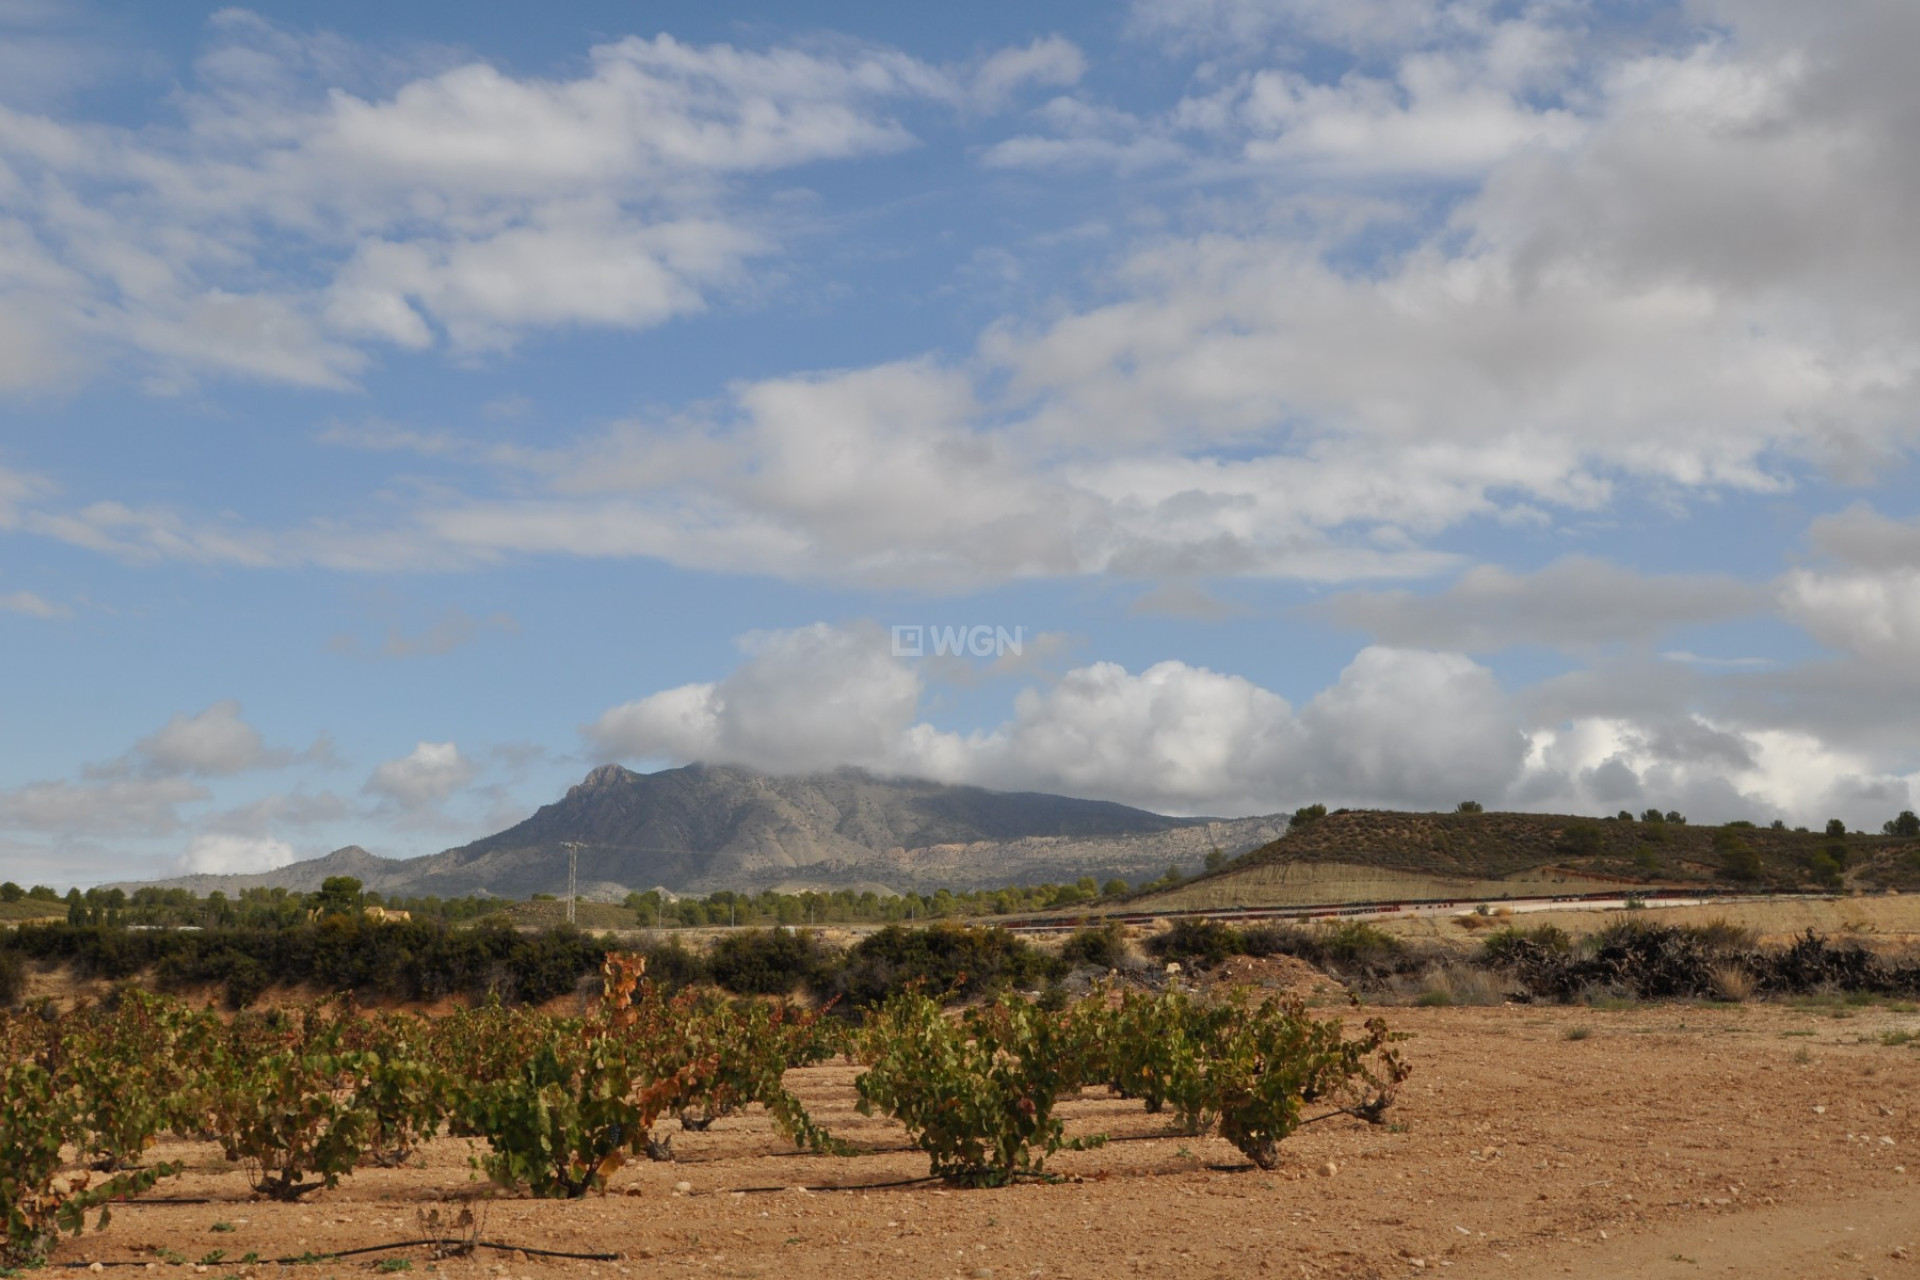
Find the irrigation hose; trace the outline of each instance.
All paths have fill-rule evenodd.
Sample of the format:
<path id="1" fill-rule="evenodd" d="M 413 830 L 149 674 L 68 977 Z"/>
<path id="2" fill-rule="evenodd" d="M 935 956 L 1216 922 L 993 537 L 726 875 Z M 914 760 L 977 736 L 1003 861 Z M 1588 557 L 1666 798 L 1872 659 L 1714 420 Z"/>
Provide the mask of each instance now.
<path id="1" fill-rule="evenodd" d="M 519 1252 L 527 1255 L 571 1260 L 618 1261 L 624 1256 L 617 1253 L 558 1251 L 498 1241 L 453 1242 L 439 1237 L 392 1242 L 349 1249 L 262 1260 L 277 1265 L 293 1265 L 340 1259 L 382 1251 L 423 1246 L 454 1246 L 455 1253 L 472 1249 L 489 1249 L 505 1252 Z M 145 1267 L 151 1264 L 148 1260 L 125 1260 L 99 1263 L 78 1261 L 56 1264 L 67 1269 L 89 1269 L 94 1266 L 109 1267 Z"/>

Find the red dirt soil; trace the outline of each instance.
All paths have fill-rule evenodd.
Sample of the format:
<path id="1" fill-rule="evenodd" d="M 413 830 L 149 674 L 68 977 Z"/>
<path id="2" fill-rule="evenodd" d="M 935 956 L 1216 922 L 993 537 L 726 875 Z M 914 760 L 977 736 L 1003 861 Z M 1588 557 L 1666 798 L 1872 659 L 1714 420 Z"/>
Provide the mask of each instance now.
<path id="1" fill-rule="evenodd" d="M 1888 1008 L 1663 1005 L 1611 1011 L 1549 1007 L 1389 1009 L 1415 1071 L 1383 1128 L 1341 1118 L 1310 1126 L 1283 1144 L 1283 1168 L 1260 1173 L 1223 1141 L 1168 1135 L 1161 1119 L 1095 1089 L 1062 1108 L 1072 1133 L 1109 1132 L 1117 1141 L 1099 1150 L 1060 1153 L 1048 1166 L 1062 1181 L 992 1190 L 951 1190 L 934 1185 L 822 1193 L 791 1189 L 920 1178 L 928 1166 L 895 1125 L 853 1111 L 852 1068 L 836 1063 L 790 1077 L 818 1120 L 873 1154 L 848 1159 L 795 1154 L 757 1114 L 721 1120 L 707 1133 L 675 1133 L 676 1163 L 641 1163 L 617 1174 L 610 1195 L 570 1203 L 499 1197 L 477 1205 L 484 1237 L 547 1250 L 619 1252 L 620 1262 L 559 1261 L 489 1251 L 435 1263 L 423 1247 L 294 1267 L 235 1264 L 249 1250 L 267 1259 L 417 1238 L 416 1213 L 486 1189 L 470 1172 L 468 1143 L 443 1139 L 402 1170 L 365 1170 L 296 1206 L 253 1200 L 241 1173 L 204 1145 L 162 1147 L 157 1157 L 188 1160 L 191 1170 L 150 1195 L 210 1198 L 215 1203 L 123 1205 L 107 1231 L 64 1241 L 54 1261 L 153 1264 L 155 1273 L 307 1280 L 368 1275 L 382 1256 L 455 1280 L 530 1280 L 560 1276 L 969 1277 L 1281 1276 L 1920 1277 L 1920 1050 L 1900 1035 L 1920 1032 L 1920 1014 Z"/>

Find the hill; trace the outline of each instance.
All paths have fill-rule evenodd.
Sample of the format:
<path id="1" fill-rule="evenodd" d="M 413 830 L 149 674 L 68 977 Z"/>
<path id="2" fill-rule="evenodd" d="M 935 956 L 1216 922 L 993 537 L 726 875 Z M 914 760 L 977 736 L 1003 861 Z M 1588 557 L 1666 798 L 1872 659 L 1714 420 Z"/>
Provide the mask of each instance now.
<path id="1" fill-rule="evenodd" d="M 1620 885 L 1737 886 L 1788 888 L 1840 887 L 1867 890 L 1920 888 L 1920 840 L 1852 833 L 1838 839 L 1819 833 L 1739 826 L 1713 827 L 1567 815 L 1512 813 L 1421 813 L 1337 810 L 1172 890 L 1140 895 L 1130 905 L 1146 909 L 1449 897 L 1498 897 L 1544 892 L 1574 892 Z"/>
<path id="2" fill-rule="evenodd" d="M 1171 817 L 1108 802 L 880 777 L 854 768 L 787 778 L 736 767 L 698 764 L 645 775 L 612 764 L 595 769 L 556 802 L 505 831 L 438 854 L 407 860 L 381 860 L 353 847 L 261 875 L 188 877 L 158 882 L 205 892 L 263 886 L 312 889 L 328 875 L 351 875 L 384 894 L 456 896 L 482 892 L 521 899 L 535 892 L 565 892 L 568 843 L 577 843 L 579 887 L 583 896 L 618 899 L 631 890 L 663 886 L 678 892 L 881 883 L 896 889 L 948 887 L 958 889 L 1118 876 L 1132 880 L 1157 876 L 1173 863 L 1195 869 L 1214 847 L 1233 855 L 1269 841 L 1285 827 L 1279 816 L 1231 820 Z"/>
<path id="3" fill-rule="evenodd" d="M 278 887 L 301 893 L 317 891 L 325 879 L 335 876 L 348 876 L 361 880 L 366 888 L 387 892 L 400 868 L 408 866 L 409 862 L 377 857 L 359 846 L 349 845 L 318 858 L 296 862 L 269 872 L 246 874 L 195 874 L 147 883 L 165 887 L 185 888 L 202 897 L 216 889 L 231 896 L 245 889 Z M 129 889 L 137 886 L 124 884 L 117 887 Z"/>

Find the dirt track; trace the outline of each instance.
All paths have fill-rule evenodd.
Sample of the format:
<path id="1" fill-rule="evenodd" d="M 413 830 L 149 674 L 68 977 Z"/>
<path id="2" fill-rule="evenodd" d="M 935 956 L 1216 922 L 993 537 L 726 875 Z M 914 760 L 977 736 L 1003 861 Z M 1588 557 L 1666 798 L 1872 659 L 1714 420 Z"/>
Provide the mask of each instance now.
<path id="1" fill-rule="evenodd" d="M 927 1167 L 893 1126 L 852 1112 L 851 1069 L 837 1064 L 796 1074 L 809 1106 L 841 1136 L 883 1152 L 847 1160 L 791 1154 L 757 1116 L 725 1120 L 707 1134 L 675 1134 L 680 1161 L 623 1170 L 608 1197 L 568 1203 L 502 1199 L 483 1206 L 485 1235 L 535 1247 L 624 1253 L 621 1263 L 555 1262 L 494 1253 L 432 1264 L 420 1248 L 398 1254 L 452 1277 L 687 1275 L 795 1277 L 1216 1275 L 1361 1276 L 1919 1276 L 1920 1226 L 1913 1190 L 1920 1171 L 1920 1048 L 1881 1043 L 1885 1033 L 1920 1032 L 1920 1012 L 1886 1008 L 1669 1005 L 1612 1011 L 1523 1007 L 1390 1010 L 1416 1069 L 1388 1130 L 1342 1119 L 1308 1128 L 1285 1144 L 1286 1167 L 1270 1175 L 1244 1167 L 1227 1143 L 1165 1135 L 1154 1118 L 1097 1090 L 1065 1107 L 1074 1132 L 1108 1131 L 1120 1140 L 1099 1151 L 1060 1153 L 1051 1167 L 1067 1181 L 981 1192 L 918 1187 L 835 1193 L 759 1189 L 917 1178 Z M 372 1258 L 291 1268 L 234 1265 L 247 1250 L 268 1258 L 414 1238 L 416 1211 L 473 1189 L 465 1142 L 440 1141 L 414 1169 L 365 1172 L 297 1207 L 250 1202 L 241 1175 L 203 1146 L 162 1151 L 195 1167 L 154 1194 L 213 1197 L 217 1204 L 125 1206 L 108 1231 L 63 1243 L 57 1261 L 150 1262 L 162 1248 L 193 1263 L 220 1249 L 206 1276 L 325 1277 L 371 1273 Z"/>

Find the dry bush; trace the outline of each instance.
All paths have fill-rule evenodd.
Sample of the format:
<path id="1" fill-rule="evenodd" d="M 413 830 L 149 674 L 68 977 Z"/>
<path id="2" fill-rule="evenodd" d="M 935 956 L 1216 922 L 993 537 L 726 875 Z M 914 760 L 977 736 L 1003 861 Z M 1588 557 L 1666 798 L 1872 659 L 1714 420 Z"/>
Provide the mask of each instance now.
<path id="1" fill-rule="evenodd" d="M 1751 975 L 1738 965 L 1724 964 L 1714 967 L 1710 974 L 1710 988 L 1714 998 L 1732 1002 L 1743 1002 L 1755 995 L 1756 985 Z"/>
<path id="2" fill-rule="evenodd" d="M 1429 967 L 1420 975 L 1417 991 L 1414 995 L 1415 1003 L 1431 1006 L 1465 1005 L 1488 1006 L 1503 1004 L 1504 996 L 1493 975 L 1483 969 L 1449 964 L 1437 964 Z"/>

